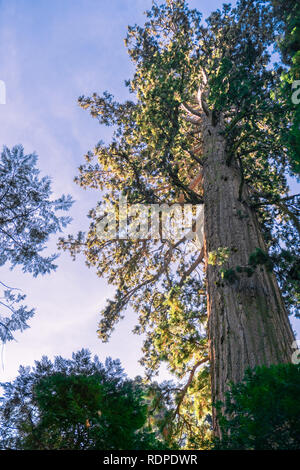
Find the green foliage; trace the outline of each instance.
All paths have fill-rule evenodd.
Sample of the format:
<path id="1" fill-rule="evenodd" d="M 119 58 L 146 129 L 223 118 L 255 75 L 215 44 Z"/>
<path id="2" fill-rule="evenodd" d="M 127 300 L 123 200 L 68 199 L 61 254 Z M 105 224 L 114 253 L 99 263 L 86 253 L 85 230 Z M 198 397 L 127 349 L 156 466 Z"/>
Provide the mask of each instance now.
<path id="1" fill-rule="evenodd" d="M 231 284 L 238 280 L 238 277 L 234 269 L 222 269 L 220 270 L 221 274 L 221 278 L 227 281 Z"/>
<path id="2" fill-rule="evenodd" d="M 153 382 L 148 387 L 147 395 L 151 403 L 149 418 L 151 423 L 157 427 L 166 440 L 169 448 L 176 447 L 181 449 L 198 450 L 209 448 L 212 433 L 211 428 L 212 419 L 211 415 L 210 372 L 208 367 L 204 367 L 201 373 L 197 373 L 197 369 L 201 364 L 197 364 L 190 370 L 188 381 L 183 385 L 170 381 L 166 381 L 160 384 Z"/>
<path id="3" fill-rule="evenodd" d="M 96 356 L 92 362 L 89 351 L 81 349 L 70 361 L 57 356 L 53 364 L 45 356 L 33 369 L 20 367 L 19 375 L 14 382 L 1 384 L 4 390 L 0 408 L 1 435 L 0 448 L 39 450 L 72 449 L 83 450 L 160 449 L 165 448 L 164 442 L 158 440 L 146 423 L 148 410 L 145 398 L 145 389 L 140 381 L 126 379 L 118 361 L 106 360 L 105 366 L 100 363 Z"/>
<path id="4" fill-rule="evenodd" d="M 230 250 L 229 248 L 225 247 L 219 247 L 218 250 L 216 250 L 209 252 L 208 257 L 208 264 L 210 264 L 214 266 L 217 265 L 222 266 L 227 259 L 229 258 Z"/>
<path id="5" fill-rule="evenodd" d="M 220 269 L 221 278 L 226 281 L 232 284 L 239 279 L 239 275 L 245 273 L 249 278 L 253 275 L 258 265 L 264 265 L 269 272 L 273 271 L 274 264 L 273 260 L 269 255 L 259 248 L 256 248 L 254 252 L 249 255 L 248 265 L 244 266 L 236 266 L 235 268 L 231 268 L 227 269 L 223 268 Z M 223 261 L 217 264 L 223 264 L 227 258 Z"/>
<path id="6" fill-rule="evenodd" d="M 23 147 L 19 145 L 10 149 L 4 147 L 0 160 L 0 266 L 10 262 L 12 268 L 21 264 L 23 272 L 28 272 L 36 276 L 41 273 L 46 274 L 57 267 L 52 263 L 59 255 L 45 256 L 41 255 L 50 234 L 60 232 L 70 221 L 70 217 L 57 217 L 57 211 L 70 209 L 72 202 L 71 196 L 62 196 L 58 199 L 51 201 L 51 182 L 49 177 L 39 178 L 39 171 L 36 165 L 37 161 L 37 154 L 24 155 Z"/>
<path id="7" fill-rule="evenodd" d="M 282 449 L 299 450 L 300 444 L 300 404 L 299 400 L 300 388 L 300 365 L 290 364 L 281 364 L 268 367 L 264 366 L 251 370 L 247 370 L 241 383 L 232 385 L 227 395 L 225 405 L 225 412 L 220 413 L 220 425 L 223 437 L 221 441 L 215 441 L 215 449 L 256 450 L 275 450 Z"/>
<path id="8" fill-rule="evenodd" d="M 22 271 L 31 273 L 35 277 L 40 274 L 48 273 L 56 269 L 54 262 L 58 255 L 45 256 L 41 253 L 45 248 L 50 235 L 61 231 L 70 221 L 69 217 L 58 216 L 56 212 L 69 210 L 72 204 L 71 196 L 62 196 L 55 200 L 51 200 L 51 180 L 47 177 L 39 177 L 40 172 L 36 165 L 38 158 L 36 154 L 25 155 L 23 147 L 19 145 L 9 149 L 5 146 L 0 156 L 0 267 L 6 264 L 10 264 L 11 269 L 18 265 L 22 267 Z M 0 286 L 4 291 L 0 301 L 0 340 L 4 343 L 13 339 L 14 331 L 23 330 L 28 327 L 27 320 L 34 315 L 34 309 L 28 310 L 27 306 L 20 304 L 26 296 L 19 293 L 17 289 L 9 287 L 0 281 Z"/>
<path id="9" fill-rule="evenodd" d="M 273 12 L 280 34 L 277 43 L 283 62 L 287 67 L 282 71 L 281 82 L 279 89 L 280 97 L 282 103 L 289 111 L 291 121 L 291 125 L 287 130 L 281 129 L 281 137 L 288 147 L 293 172 L 299 175 L 300 171 L 300 105 L 292 102 L 292 95 L 295 90 L 292 86 L 295 81 L 300 80 L 300 14 L 299 5 L 292 0 L 271 0 L 271 4 L 273 8 Z"/>
<path id="10" fill-rule="evenodd" d="M 259 265 L 265 265 L 265 266 L 268 271 L 272 271 L 273 268 L 273 264 L 271 260 L 270 256 L 261 249 L 257 247 L 254 252 L 249 255 L 249 259 L 248 262 L 251 267 L 255 268 Z"/>

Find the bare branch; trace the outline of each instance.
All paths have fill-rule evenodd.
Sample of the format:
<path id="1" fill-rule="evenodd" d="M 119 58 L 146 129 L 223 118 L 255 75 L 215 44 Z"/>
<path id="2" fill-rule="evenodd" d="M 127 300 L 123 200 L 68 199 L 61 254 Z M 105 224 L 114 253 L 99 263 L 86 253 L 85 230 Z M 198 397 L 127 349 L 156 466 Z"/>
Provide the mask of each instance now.
<path id="1" fill-rule="evenodd" d="M 202 169 L 190 183 L 188 187 L 189 189 L 194 190 L 198 185 L 202 183 L 203 174 Z M 181 194 L 179 198 L 179 203 L 184 203 L 184 194 Z"/>
<path id="2" fill-rule="evenodd" d="M 202 118 L 202 113 L 200 109 L 200 111 L 196 109 L 191 107 L 191 106 L 186 103 L 182 103 L 182 105 L 181 105 L 184 110 L 190 114 L 197 117 Z"/>
<path id="3" fill-rule="evenodd" d="M 186 384 L 182 390 L 181 395 L 176 408 L 174 415 L 175 416 L 179 413 L 181 405 L 183 401 L 189 387 L 194 377 L 196 371 L 198 367 L 209 360 L 209 358 L 204 358 L 196 363 L 191 370 L 190 373 L 188 380 Z"/>
<path id="4" fill-rule="evenodd" d="M 179 283 L 180 288 L 181 287 L 186 279 L 186 278 L 190 276 L 190 275 L 202 261 L 204 257 L 204 249 L 203 246 L 199 254 L 199 255 L 196 259 L 192 264 L 188 270 L 184 273 Z"/>
<path id="5" fill-rule="evenodd" d="M 199 105 L 203 111 L 206 115 L 207 116 L 209 116 L 209 110 L 207 105 L 203 96 L 203 91 L 202 93 L 201 84 L 198 89 L 197 96 L 197 100 Z"/>

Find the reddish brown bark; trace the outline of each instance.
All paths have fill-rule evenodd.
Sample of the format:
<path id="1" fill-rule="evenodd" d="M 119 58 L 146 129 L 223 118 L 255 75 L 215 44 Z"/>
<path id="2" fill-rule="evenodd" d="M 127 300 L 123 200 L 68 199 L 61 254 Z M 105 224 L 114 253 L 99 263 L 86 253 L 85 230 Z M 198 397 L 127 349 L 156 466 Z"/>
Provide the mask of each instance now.
<path id="1" fill-rule="evenodd" d="M 294 337 L 280 291 L 274 274 L 269 272 L 261 265 L 257 267 L 253 275 L 249 277 L 245 274 L 240 274 L 235 282 L 231 283 L 221 279 L 220 266 L 207 264 L 209 253 L 221 247 L 229 249 L 229 257 L 222 267 L 226 269 L 247 265 L 249 256 L 257 247 L 266 250 L 255 212 L 250 207 L 247 188 L 243 188 L 243 196 L 239 202 L 240 183 L 241 179 L 240 172 L 233 162 L 229 167 L 226 161 L 225 140 L 220 134 L 220 128 L 208 125 L 203 131 L 204 153 L 203 181 L 205 212 L 205 251 L 207 282 L 208 318 L 208 331 L 211 363 L 212 397 L 214 402 L 222 400 L 230 382 L 238 382 L 242 380 L 246 368 L 264 364 L 266 365 L 290 362 L 293 351 L 291 347 Z M 219 435 L 217 420 L 214 411 L 214 432 Z"/>

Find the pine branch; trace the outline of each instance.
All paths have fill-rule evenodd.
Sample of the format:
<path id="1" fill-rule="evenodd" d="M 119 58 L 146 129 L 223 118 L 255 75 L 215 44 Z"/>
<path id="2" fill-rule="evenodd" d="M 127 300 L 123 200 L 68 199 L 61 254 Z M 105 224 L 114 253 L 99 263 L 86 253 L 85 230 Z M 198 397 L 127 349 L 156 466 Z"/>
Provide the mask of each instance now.
<path id="1" fill-rule="evenodd" d="M 178 413 L 179 415 L 180 408 L 188 390 L 189 386 L 190 386 L 195 374 L 198 367 L 203 364 L 209 361 L 209 358 L 204 358 L 196 363 L 191 370 L 190 373 L 188 380 L 186 384 L 182 390 L 180 396 L 174 415 L 175 417 Z"/>

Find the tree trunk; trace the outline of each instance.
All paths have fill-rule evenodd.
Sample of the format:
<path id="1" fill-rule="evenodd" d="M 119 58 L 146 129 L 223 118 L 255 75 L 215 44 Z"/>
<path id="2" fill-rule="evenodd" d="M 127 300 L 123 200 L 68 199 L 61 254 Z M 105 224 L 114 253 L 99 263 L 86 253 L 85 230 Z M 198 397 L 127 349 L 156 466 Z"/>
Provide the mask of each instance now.
<path id="1" fill-rule="evenodd" d="M 213 402 L 223 401 L 230 382 L 241 382 L 246 368 L 253 368 L 258 365 L 267 365 L 290 362 L 293 351 L 291 347 L 294 337 L 280 291 L 274 274 L 266 270 L 265 266 L 259 264 L 251 278 L 244 273 L 238 274 L 238 279 L 231 283 L 221 278 L 220 268 L 228 269 L 247 265 L 249 256 L 258 247 L 267 252 L 259 227 L 255 212 L 247 203 L 248 195 L 247 188 L 243 188 L 243 196 L 239 202 L 239 191 L 241 179 L 240 173 L 234 162 L 229 167 L 226 161 L 225 139 L 220 135 L 220 127 L 207 126 L 203 131 L 204 155 L 204 164 L 203 171 L 205 252 L 207 283 L 208 317 L 208 333 L 210 352 Z M 229 257 L 222 266 L 208 264 L 208 254 L 221 247 L 230 249 Z M 221 438 L 215 410 L 213 416 L 214 433 Z"/>

